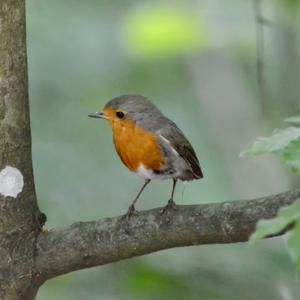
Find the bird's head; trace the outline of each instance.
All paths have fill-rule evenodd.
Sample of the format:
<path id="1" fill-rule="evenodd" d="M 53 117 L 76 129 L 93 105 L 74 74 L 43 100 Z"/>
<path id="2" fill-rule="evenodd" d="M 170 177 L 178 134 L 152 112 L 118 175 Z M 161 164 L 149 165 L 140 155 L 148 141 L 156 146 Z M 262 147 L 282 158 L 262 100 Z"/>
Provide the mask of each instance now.
<path id="1" fill-rule="evenodd" d="M 111 126 L 128 122 L 133 122 L 133 123 L 145 121 L 149 115 L 156 114 L 160 114 L 159 110 L 148 100 L 144 96 L 138 95 L 124 95 L 114 98 L 107 103 L 101 111 L 95 113 L 89 114 L 89 117 L 106 119 Z"/>

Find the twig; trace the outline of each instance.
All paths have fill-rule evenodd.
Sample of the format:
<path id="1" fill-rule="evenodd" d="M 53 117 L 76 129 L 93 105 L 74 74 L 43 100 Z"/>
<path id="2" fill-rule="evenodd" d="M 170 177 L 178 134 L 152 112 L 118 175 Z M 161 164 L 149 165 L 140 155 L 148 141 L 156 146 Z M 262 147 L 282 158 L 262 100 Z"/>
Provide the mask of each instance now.
<path id="1" fill-rule="evenodd" d="M 264 113 L 266 110 L 266 95 L 265 84 L 264 63 L 263 64 L 264 57 L 264 32 L 263 28 L 264 24 L 266 24 L 270 25 L 271 23 L 262 16 L 262 0 L 254 0 L 254 11 L 255 15 L 256 33 L 256 57 L 257 77 L 257 81 L 262 110 Z"/>

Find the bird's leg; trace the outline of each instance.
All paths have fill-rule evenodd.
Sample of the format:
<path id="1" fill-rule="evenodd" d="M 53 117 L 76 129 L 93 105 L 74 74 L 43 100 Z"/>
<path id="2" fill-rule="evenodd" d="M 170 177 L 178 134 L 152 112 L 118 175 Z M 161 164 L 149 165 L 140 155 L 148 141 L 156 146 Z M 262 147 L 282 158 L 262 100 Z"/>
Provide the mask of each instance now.
<path id="1" fill-rule="evenodd" d="M 171 197 L 168 201 L 167 205 L 163 208 L 161 212 L 162 214 L 168 211 L 172 210 L 176 210 L 176 204 L 173 199 L 174 194 L 177 181 L 177 179 L 173 179 L 173 185 L 172 190 Z"/>
<path id="2" fill-rule="evenodd" d="M 148 179 L 147 179 L 140 190 L 132 203 L 129 207 L 127 213 L 123 216 L 127 219 L 128 219 L 137 212 L 135 209 L 135 205 L 140 196 L 145 188 L 150 182 L 152 180 Z"/>

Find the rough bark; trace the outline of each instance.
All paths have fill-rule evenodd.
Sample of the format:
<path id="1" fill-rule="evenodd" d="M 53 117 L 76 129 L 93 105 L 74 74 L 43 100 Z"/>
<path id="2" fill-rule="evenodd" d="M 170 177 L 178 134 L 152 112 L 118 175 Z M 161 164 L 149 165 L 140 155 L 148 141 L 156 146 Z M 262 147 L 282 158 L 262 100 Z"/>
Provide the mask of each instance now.
<path id="1" fill-rule="evenodd" d="M 300 197 L 300 189 L 253 200 L 228 202 L 213 204 L 178 206 L 176 211 L 168 215 L 161 215 L 160 209 L 156 209 L 142 212 L 128 221 L 122 217 L 110 218 L 98 221 L 77 223 L 65 229 L 54 230 L 39 236 L 37 247 L 37 253 L 36 266 L 40 273 L 41 281 L 50 278 L 79 269 L 105 264 L 169 248 L 193 245 L 242 242 L 247 241 L 249 236 L 254 230 L 256 222 L 260 219 L 267 219 L 275 216 L 280 207 L 290 204 Z"/>
<path id="2" fill-rule="evenodd" d="M 37 226 L 35 221 L 39 214 L 36 202 L 31 159 L 31 144 L 27 81 L 26 43 L 25 28 L 25 0 L 1 0 L 0 5 L 0 171 L 7 166 L 15 167 L 21 172 L 24 178 L 24 189 L 16 198 L 0 195 L 0 299 L 33 299 L 36 289 L 33 279 L 34 277 L 32 273 L 36 249 Z"/>

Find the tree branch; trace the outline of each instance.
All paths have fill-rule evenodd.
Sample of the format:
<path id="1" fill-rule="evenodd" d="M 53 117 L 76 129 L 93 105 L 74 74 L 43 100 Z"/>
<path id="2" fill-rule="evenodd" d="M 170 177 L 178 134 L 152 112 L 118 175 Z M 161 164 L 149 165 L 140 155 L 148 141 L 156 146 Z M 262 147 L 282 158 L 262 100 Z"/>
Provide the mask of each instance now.
<path id="1" fill-rule="evenodd" d="M 37 247 L 36 267 L 39 272 L 42 281 L 59 275 L 80 269 L 109 263 L 165 249 L 184 246 L 206 244 L 231 243 L 247 241 L 249 236 L 254 230 L 256 222 L 260 219 L 267 219 L 275 216 L 279 208 L 290 204 L 300 197 L 300 190 L 295 190 L 268 197 L 245 201 L 238 201 L 210 204 L 178 206 L 177 210 L 169 215 L 161 215 L 159 209 L 144 211 L 127 221 L 119 217 L 105 219 L 97 221 L 76 223 L 65 229 L 52 230 L 39 236 Z"/>

